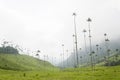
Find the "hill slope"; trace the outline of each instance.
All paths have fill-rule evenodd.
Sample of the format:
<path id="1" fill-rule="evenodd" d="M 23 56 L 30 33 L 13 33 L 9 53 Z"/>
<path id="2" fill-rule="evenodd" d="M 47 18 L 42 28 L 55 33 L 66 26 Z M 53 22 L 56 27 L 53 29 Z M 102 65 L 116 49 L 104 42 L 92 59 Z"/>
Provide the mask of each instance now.
<path id="1" fill-rule="evenodd" d="M 0 54 L 0 67 L 1 69 L 14 70 L 42 70 L 40 71 L 45 70 L 52 70 L 50 69 L 54 68 L 54 66 L 48 62 L 47 61 L 43 61 L 29 56 L 16 54 Z"/>

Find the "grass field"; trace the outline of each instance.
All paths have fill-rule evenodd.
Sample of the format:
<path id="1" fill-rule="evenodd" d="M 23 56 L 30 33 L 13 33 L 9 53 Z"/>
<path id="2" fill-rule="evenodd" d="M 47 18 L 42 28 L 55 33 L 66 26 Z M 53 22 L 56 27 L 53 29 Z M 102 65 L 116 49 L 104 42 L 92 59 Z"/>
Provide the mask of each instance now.
<path id="1" fill-rule="evenodd" d="M 56 70 L 53 69 L 53 71 L 34 71 L 36 70 L 32 71 L 19 71 L 3 70 L 1 68 L 0 73 L 0 80 L 120 80 L 120 66 L 117 66 L 113 67 L 97 67 L 95 71 L 93 71 L 89 68 L 82 68 L 72 69 L 58 70 L 54 69 Z"/>

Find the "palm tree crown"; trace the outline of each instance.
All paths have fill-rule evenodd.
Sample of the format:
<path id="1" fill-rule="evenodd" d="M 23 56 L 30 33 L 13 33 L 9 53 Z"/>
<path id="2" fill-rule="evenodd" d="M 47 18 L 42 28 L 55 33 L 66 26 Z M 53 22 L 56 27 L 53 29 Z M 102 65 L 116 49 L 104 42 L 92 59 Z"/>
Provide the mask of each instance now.
<path id="1" fill-rule="evenodd" d="M 91 18 L 88 18 L 87 21 L 90 22 L 92 21 Z"/>
<path id="2" fill-rule="evenodd" d="M 73 16 L 76 16 L 76 13 L 73 13 Z"/>
<path id="3" fill-rule="evenodd" d="M 87 32 L 85 29 L 83 31 L 84 33 Z"/>

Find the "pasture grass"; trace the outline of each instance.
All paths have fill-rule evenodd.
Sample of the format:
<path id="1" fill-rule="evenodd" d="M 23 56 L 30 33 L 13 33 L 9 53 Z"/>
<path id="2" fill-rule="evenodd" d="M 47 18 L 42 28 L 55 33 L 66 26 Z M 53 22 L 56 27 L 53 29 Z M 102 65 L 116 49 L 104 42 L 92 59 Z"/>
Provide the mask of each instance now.
<path id="1" fill-rule="evenodd" d="M 30 71 L 19 71 L 5 70 L 1 69 L 0 72 L 0 80 L 120 80 L 120 66 L 114 66 L 110 67 L 96 67 L 94 71 L 93 70 L 92 71 L 90 67 L 86 68 L 74 68 L 76 69 L 72 68 L 59 70 L 58 69 L 54 69 L 51 71 L 34 71 L 36 70 Z"/>

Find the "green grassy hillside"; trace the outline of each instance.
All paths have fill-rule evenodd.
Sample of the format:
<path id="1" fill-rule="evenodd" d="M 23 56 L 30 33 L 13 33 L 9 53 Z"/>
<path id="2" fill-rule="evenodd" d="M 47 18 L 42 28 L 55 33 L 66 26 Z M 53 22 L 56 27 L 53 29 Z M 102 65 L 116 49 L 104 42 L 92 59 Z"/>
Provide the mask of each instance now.
<path id="1" fill-rule="evenodd" d="M 40 71 L 44 70 L 42 71 L 46 70 L 50 70 L 54 68 L 55 67 L 51 64 L 49 62 L 40 60 L 26 55 L 12 54 L 0 54 L 0 67 L 1 69 L 12 70 L 42 70 Z"/>
<path id="2" fill-rule="evenodd" d="M 107 57 L 106 60 L 105 59 L 97 63 L 96 63 L 97 66 L 117 66 L 117 65 L 120 65 L 120 53 L 116 55 L 116 54 L 115 54 L 109 57 L 109 59 L 107 60 Z M 107 63 L 106 61 L 108 61 Z M 108 63 L 108 62 L 110 62 Z"/>

